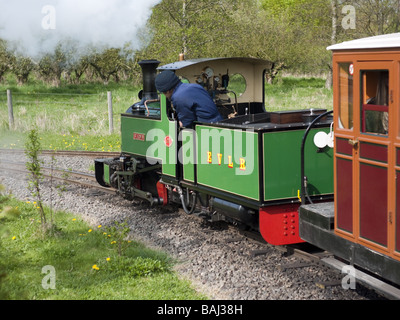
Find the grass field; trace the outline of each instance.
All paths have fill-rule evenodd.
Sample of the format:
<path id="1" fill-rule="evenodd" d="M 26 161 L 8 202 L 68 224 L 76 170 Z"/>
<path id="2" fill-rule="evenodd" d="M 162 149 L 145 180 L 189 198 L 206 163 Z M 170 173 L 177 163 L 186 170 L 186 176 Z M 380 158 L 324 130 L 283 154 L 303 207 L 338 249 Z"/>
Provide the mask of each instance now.
<path id="1" fill-rule="evenodd" d="M 172 270 L 174 262 L 164 253 L 148 249 L 140 243 L 120 238 L 122 233 L 102 226 L 90 227 L 78 217 L 61 211 L 54 214 L 54 228 L 45 234 L 41 230 L 41 224 L 35 203 L 23 202 L 0 194 L 0 300 L 115 300 L 202 300 L 206 297 L 197 293 L 188 281 L 180 279 Z M 116 248 L 120 244 L 126 246 L 120 256 Z M 115 230 L 122 230 L 121 224 Z"/>
<path id="2" fill-rule="evenodd" d="M 287 78 L 282 78 L 275 84 L 266 84 L 266 111 L 279 111 L 284 110 L 317 108 L 332 110 L 333 106 L 333 94 L 331 89 L 325 89 L 325 79 L 317 78 L 307 78 L 285 77 Z"/>
<path id="3" fill-rule="evenodd" d="M 107 86 L 99 84 L 63 85 L 57 88 L 44 85 L 38 82 L 30 82 L 26 85 L 19 87 L 10 77 L 5 84 L 0 84 L 0 148 L 17 148 L 22 146 L 27 132 L 34 128 L 39 132 L 45 149 L 67 150 L 72 149 L 77 150 L 116 151 L 120 149 L 120 137 L 119 133 L 120 123 L 120 114 L 126 111 L 130 105 L 138 101 L 137 95 L 139 90 L 128 83 L 111 83 Z M 8 130 L 8 115 L 6 89 L 11 90 L 13 102 L 15 129 L 11 131 Z M 114 133 L 109 135 L 109 128 L 107 94 L 108 90 L 112 92 L 113 102 Z"/>

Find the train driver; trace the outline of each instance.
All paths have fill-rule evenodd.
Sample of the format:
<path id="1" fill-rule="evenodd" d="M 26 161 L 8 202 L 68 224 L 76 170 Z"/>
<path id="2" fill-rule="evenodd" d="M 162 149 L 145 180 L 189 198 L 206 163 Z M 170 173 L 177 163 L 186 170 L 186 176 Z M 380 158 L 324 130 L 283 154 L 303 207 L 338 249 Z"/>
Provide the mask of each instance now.
<path id="1" fill-rule="evenodd" d="M 191 128 L 193 126 L 193 122 L 196 121 L 207 123 L 221 121 L 222 117 L 219 112 L 214 102 L 206 90 L 201 86 L 197 84 L 183 83 L 174 72 L 167 70 L 158 74 L 155 80 L 156 89 L 167 97 L 171 102 L 177 114 L 179 121 L 181 127 Z"/>

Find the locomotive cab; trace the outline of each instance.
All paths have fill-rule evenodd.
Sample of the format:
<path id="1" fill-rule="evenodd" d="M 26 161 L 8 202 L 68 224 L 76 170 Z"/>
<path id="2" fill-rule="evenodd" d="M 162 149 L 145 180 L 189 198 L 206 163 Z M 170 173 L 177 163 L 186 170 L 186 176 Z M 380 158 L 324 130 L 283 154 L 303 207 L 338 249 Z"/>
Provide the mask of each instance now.
<path id="1" fill-rule="evenodd" d="M 265 73 L 272 68 L 272 63 L 266 60 L 247 58 L 211 58 L 209 59 L 196 59 L 179 61 L 159 67 L 159 71 L 170 70 L 180 77 L 183 82 L 196 83 L 202 86 L 212 97 L 224 119 L 230 119 L 240 115 L 254 114 L 265 112 Z"/>

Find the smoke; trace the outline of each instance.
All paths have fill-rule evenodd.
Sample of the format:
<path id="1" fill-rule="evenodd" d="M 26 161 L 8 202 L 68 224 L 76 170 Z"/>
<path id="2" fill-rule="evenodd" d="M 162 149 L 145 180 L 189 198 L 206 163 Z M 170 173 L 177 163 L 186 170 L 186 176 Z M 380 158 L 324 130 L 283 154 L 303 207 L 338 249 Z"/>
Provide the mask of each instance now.
<path id="1" fill-rule="evenodd" d="M 94 48 L 115 47 L 120 48 L 129 43 L 129 47 L 134 50 L 141 48 L 143 44 L 140 35 L 144 30 L 146 23 L 152 12 L 152 7 L 162 0 L 14 0 L 0 0 L 0 39 L 7 40 L 16 52 L 33 57 L 39 57 L 44 54 L 53 52 L 57 45 L 72 46 L 81 52 L 90 47 Z"/>

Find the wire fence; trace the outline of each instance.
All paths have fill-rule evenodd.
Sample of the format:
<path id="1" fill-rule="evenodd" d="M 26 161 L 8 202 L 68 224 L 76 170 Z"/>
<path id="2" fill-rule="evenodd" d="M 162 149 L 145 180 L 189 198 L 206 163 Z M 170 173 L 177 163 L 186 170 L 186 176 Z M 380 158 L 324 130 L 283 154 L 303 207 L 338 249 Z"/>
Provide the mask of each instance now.
<path id="1" fill-rule="evenodd" d="M 108 114 L 108 125 L 110 135 L 114 130 L 114 116 L 113 97 L 111 91 L 96 93 L 68 93 L 34 92 L 30 93 L 20 92 L 12 92 L 11 90 L 8 90 L 0 92 L 0 105 L 7 106 L 8 112 L 8 126 L 10 130 L 15 129 L 15 107 L 19 107 L 31 109 L 35 106 L 40 106 L 44 108 L 51 107 L 53 110 L 56 105 L 62 108 L 69 106 L 83 107 L 87 109 L 95 107 L 99 113 L 104 111 L 107 110 Z"/>

